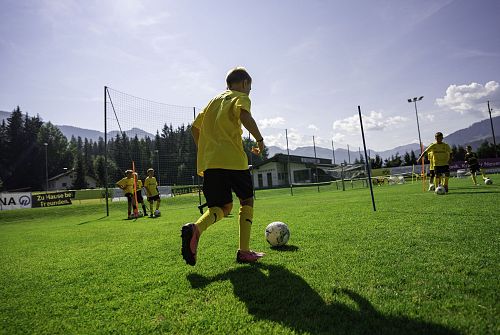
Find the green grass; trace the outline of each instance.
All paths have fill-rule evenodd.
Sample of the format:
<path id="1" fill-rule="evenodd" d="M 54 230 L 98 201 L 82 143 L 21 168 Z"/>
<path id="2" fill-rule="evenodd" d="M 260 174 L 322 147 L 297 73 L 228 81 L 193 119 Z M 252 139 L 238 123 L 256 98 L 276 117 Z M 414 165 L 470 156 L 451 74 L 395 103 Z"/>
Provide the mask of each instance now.
<path id="1" fill-rule="evenodd" d="M 218 222 L 204 233 L 199 244 L 198 264 L 194 267 L 186 266 L 180 255 L 180 228 L 183 223 L 197 220 L 197 195 L 180 196 L 163 202 L 161 219 L 124 220 L 126 203 L 113 203 L 106 218 L 103 203 L 82 202 L 71 206 L 0 212 L 0 333 L 7 334 L 376 334 L 499 334 L 499 297 L 500 177 L 493 176 L 494 185 L 472 187 L 470 180 L 451 180 L 449 195 L 441 196 L 422 192 L 421 184 L 374 187 L 377 212 L 372 209 L 369 189 L 359 187 L 342 192 L 331 186 L 294 189 L 294 197 L 286 189 L 257 191 L 251 247 L 268 254 L 258 265 L 240 265 L 235 262 L 238 236 L 237 205 L 231 217 Z M 265 225 L 276 220 L 287 222 L 292 232 L 287 249 L 275 250 L 269 248 L 263 236 Z"/>

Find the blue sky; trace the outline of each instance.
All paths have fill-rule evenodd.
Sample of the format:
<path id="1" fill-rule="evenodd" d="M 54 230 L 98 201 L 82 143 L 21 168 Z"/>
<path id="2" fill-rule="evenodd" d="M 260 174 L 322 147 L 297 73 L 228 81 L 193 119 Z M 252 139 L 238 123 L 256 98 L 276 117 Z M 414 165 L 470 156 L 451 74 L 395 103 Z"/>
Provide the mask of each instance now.
<path id="1" fill-rule="evenodd" d="M 231 1 L 130 1 L 21 1 L 1 0 L 0 23 L 0 110 L 11 111 L 18 105 L 31 115 L 37 114 L 55 124 L 103 130 L 103 85 L 142 98 L 174 105 L 203 107 L 212 96 L 225 89 L 225 74 L 232 66 L 245 66 L 253 76 L 252 112 L 266 138 L 266 145 L 284 145 L 284 128 L 288 129 L 291 147 L 310 145 L 313 134 L 319 146 L 330 147 L 333 139 L 335 147 L 358 146 L 362 144 L 356 106 L 361 105 L 367 144 L 371 149 L 382 150 L 418 141 L 414 107 L 406 99 L 417 96 L 425 96 L 417 105 L 423 143 L 428 144 L 437 130 L 447 134 L 488 117 L 486 101 L 490 99 L 494 115 L 500 115 L 500 0 L 451 0 L 309 1 L 279 0 L 237 2 Z"/>

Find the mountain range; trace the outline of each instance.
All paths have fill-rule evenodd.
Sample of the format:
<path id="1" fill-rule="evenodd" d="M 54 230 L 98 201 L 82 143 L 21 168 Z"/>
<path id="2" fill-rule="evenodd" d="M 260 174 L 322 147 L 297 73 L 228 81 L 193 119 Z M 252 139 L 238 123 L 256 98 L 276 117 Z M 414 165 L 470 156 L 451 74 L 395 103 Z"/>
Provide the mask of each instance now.
<path id="1" fill-rule="evenodd" d="M 485 119 L 471 125 L 466 128 L 458 130 L 446 136 L 444 140 L 450 145 L 463 146 L 470 144 L 474 149 L 487 139 L 492 144 L 492 136 L 490 119 Z M 91 139 L 96 142 L 100 137 L 104 137 L 104 133 L 96 130 L 85 129 L 66 125 L 55 125 L 69 140 L 72 136 Z M 369 150 L 370 157 L 374 157 L 377 154 L 384 159 L 399 153 L 401 156 L 412 150 L 419 155 L 420 149 L 418 143 L 413 143 L 396 147 L 388 150 L 380 151 Z M 363 148 L 350 148 L 349 153 L 347 149 L 340 148 L 335 148 L 335 163 L 354 161 L 360 154 L 364 156 Z M 310 157 L 314 157 L 314 146 L 305 146 L 290 150 L 291 155 Z M 135 137 L 136 135 L 140 138 L 147 137 L 154 138 L 155 135 L 147 132 L 138 128 L 134 128 L 125 131 L 128 137 Z M 331 148 L 316 147 L 316 156 L 320 158 L 325 158 L 333 160 L 333 153 Z M 495 134 L 496 142 L 500 144 L 500 115 L 492 118 L 494 129 L 497 130 Z M 287 153 L 286 148 L 282 148 L 275 146 L 268 146 L 269 158 L 278 153 Z M 11 112 L 0 111 L 0 122 L 10 116 Z M 113 131 L 108 133 L 108 138 L 115 137 L 118 131 Z"/>

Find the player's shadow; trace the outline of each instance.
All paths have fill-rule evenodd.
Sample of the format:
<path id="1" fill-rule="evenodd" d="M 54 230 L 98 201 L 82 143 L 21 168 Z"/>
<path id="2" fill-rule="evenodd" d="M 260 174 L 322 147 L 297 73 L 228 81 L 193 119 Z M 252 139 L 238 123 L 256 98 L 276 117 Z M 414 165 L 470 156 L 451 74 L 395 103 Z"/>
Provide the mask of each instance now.
<path id="1" fill-rule="evenodd" d="M 76 225 L 82 225 L 95 222 L 102 220 L 108 217 L 104 216 L 102 217 L 100 217 L 96 219 L 90 220 L 89 220 L 82 222 L 81 222 Z"/>
<path id="2" fill-rule="evenodd" d="M 209 278 L 196 274 L 191 274 L 187 276 L 193 288 L 200 289 L 216 281 L 229 280 L 233 286 L 235 296 L 246 305 L 249 313 L 258 319 L 273 321 L 289 328 L 297 333 L 327 334 L 459 334 L 458 331 L 436 324 L 401 316 L 386 316 L 377 311 L 368 300 L 350 289 L 334 289 L 334 295 L 350 298 L 356 307 L 352 307 L 341 303 L 327 303 L 300 277 L 281 266 L 260 264 L 256 264 L 252 266 L 243 266 Z"/>

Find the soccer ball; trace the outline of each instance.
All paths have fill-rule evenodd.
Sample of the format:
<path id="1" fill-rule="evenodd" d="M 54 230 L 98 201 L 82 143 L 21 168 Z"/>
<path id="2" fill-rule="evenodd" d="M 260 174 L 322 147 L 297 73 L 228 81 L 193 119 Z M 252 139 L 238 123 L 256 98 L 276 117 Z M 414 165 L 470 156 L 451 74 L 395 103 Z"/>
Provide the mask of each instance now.
<path id="1" fill-rule="evenodd" d="M 494 183 L 493 182 L 491 179 L 487 178 L 486 179 L 485 177 L 484 182 L 486 185 L 490 185 Z"/>
<path id="2" fill-rule="evenodd" d="M 268 243 L 272 246 L 281 246 L 285 245 L 288 241 L 290 236 L 290 232 L 287 225 L 285 223 L 277 221 L 278 222 L 273 222 L 268 225 L 265 230 L 265 236 Z"/>
<path id="3" fill-rule="evenodd" d="M 156 209 L 154 213 L 155 217 L 160 217 L 161 215 L 161 213 L 159 209 Z"/>
<path id="4" fill-rule="evenodd" d="M 434 184 L 430 184 L 429 187 L 428 191 L 430 192 L 435 190 L 435 185 Z"/>
<path id="5" fill-rule="evenodd" d="M 435 194 L 439 195 L 443 195 L 446 194 L 446 191 L 444 187 L 440 185 L 435 189 Z"/>
<path id="6" fill-rule="evenodd" d="M 144 215 L 143 211 L 141 210 L 139 210 L 138 213 L 138 217 L 143 217 Z"/>

